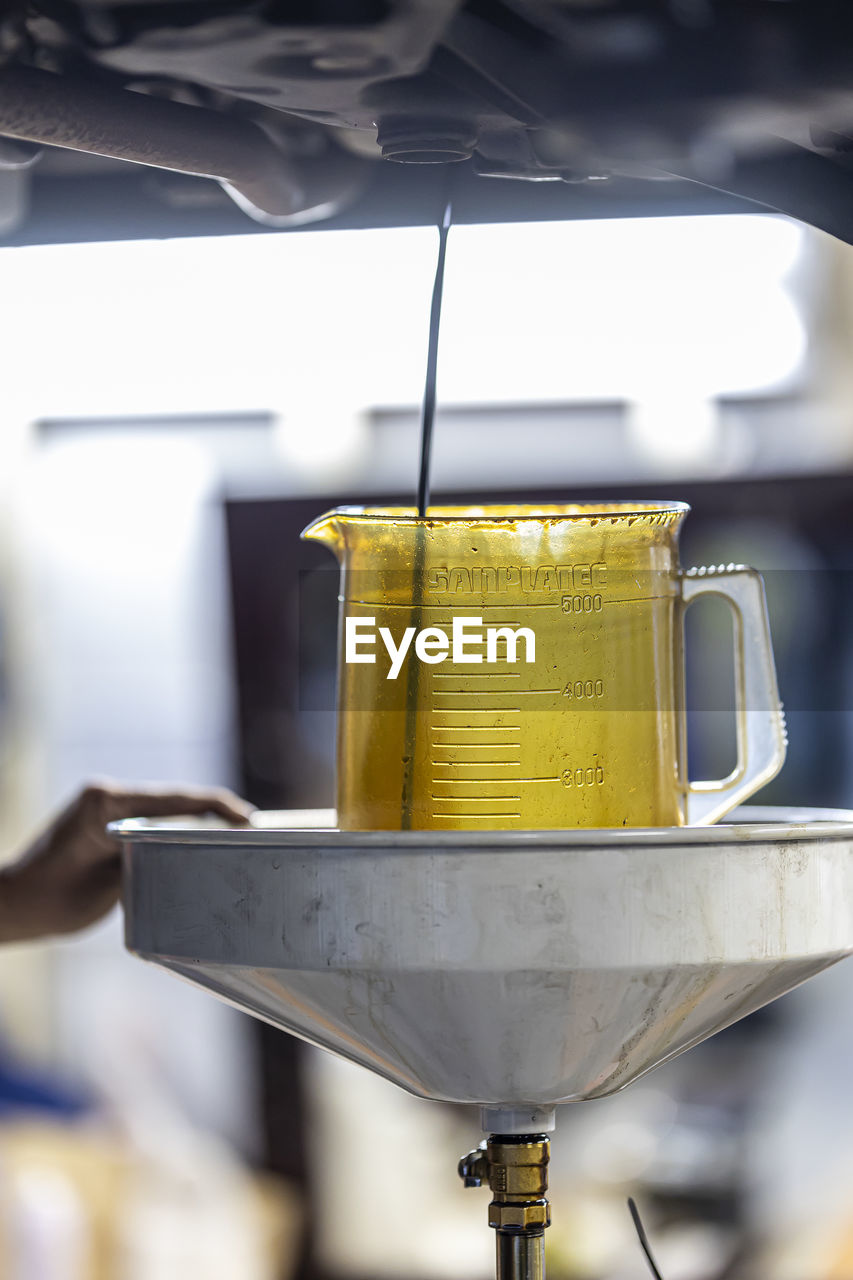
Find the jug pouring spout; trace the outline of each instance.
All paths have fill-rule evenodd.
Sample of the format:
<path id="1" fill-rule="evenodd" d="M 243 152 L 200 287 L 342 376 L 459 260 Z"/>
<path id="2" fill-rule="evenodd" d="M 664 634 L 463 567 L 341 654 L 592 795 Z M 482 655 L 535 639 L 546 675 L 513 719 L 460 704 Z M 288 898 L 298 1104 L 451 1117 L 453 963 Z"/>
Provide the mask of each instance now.
<path id="1" fill-rule="evenodd" d="M 337 511 L 330 511 L 316 518 L 303 530 L 300 536 L 302 540 L 318 542 L 328 548 L 336 557 L 339 562 L 343 562 L 345 551 L 345 529 Z"/>
<path id="2" fill-rule="evenodd" d="M 330 510 L 315 518 L 302 532 L 301 539 L 319 542 L 328 548 L 347 571 L 357 570 L 378 575 L 391 570 L 406 572 L 410 580 L 413 563 L 410 544 L 411 532 L 421 524 L 414 509 L 405 507 L 371 508 L 360 506 L 346 506 Z"/>

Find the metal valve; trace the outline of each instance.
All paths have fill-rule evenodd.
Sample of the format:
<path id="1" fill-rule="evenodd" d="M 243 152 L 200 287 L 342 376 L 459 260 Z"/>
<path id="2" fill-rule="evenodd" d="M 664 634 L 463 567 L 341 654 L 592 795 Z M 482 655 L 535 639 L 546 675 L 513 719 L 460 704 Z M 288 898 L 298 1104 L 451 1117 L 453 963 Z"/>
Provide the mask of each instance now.
<path id="1" fill-rule="evenodd" d="M 550 1139 L 544 1135 L 491 1135 L 488 1140 L 462 1158 L 458 1166 L 459 1175 L 466 1187 L 479 1187 L 486 1183 L 492 1191 L 493 1199 L 489 1206 L 489 1224 L 497 1231 L 497 1280 L 544 1280 L 544 1230 L 550 1223 L 550 1205 L 546 1197 Z"/>
<path id="2" fill-rule="evenodd" d="M 489 1160 L 486 1151 L 487 1144 L 484 1139 L 476 1149 L 472 1150 L 460 1159 L 458 1165 L 458 1172 L 465 1188 L 478 1188 L 488 1181 L 489 1173 Z"/>

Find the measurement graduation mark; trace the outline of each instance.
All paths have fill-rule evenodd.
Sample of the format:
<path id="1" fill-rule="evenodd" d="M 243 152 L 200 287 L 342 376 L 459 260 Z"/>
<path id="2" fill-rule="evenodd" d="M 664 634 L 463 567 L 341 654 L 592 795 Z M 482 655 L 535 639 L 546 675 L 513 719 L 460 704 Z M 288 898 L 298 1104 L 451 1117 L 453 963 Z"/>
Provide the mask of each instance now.
<path id="1" fill-rule="evenodd" d="M 442 785 L 466 786 L 484 783 L 499 785 L 517 786 L 521 784 L 540 783 L 557 783 L 561 782 L 561 777 L 515 777 L 502 779 L 497 777 L 455 779 L 450 777 L 433 779 Z M 477 762 L 480 767 L 492 767 L 498 762 L 486 761 Z"/>
<path id="2" fill-rule="evenodd" d="M 448 606 L 444 604 L 426 602 L 414 605 L 410 602 L 394 602 L 383 600 L 368 600 L 338 596 L 339 603 L 373 609 L 380 612 L 389 609 L 403 609 L 409 611 L 446 610 Z M 623 604 L 638 604 L 661 599 L 675 599 L 669 592 L 646 596 L 636 596 L 602 600 L 603 606 Z M 458 614 L 465 611 L 477 614 L 485 610 L 503 610 L 507 606 L 503 603 L 490 604 L 486 603 L 466 604 L 454 604 L 453 609 Z M 534 608 L 562 608 L 562 599 L 554 602 L 527 602 L 516 606 L 524 611 Z M 518 626 L 517 621 L 502 623 L 495 621 L 494 625 Z M 451 623 L 451 619 L 441 619 L 436 621 Z"/>
<path id="3" fill-rule="evenodd" d="M 402 609 L 410 611 L 447 610 L 449 606 L 445 603 L 420 603 L 416 605 L 407 601 L 368 600 L 359 598 L 350 598 L 338 596 L 339 603 L 373 609 L 379 612 L 389 609 Z M 454 611 L 458 614 L 464 611 L 473 612 L 475 615 L 485 610 L 506 610 L 507 604 L 503 602 L 491 604 L 479 602 L 475 604 L 453 604 Z M 547 602 L 532 602 L 520 604 L 516 607 L 526 610 L 532 608 L 561 608 L 561 601 Z M 519 625 L 516 623 L 508 623 L 505 625 Z"/>
<path id="4" fill-rule="evenodd" d="M 425 602 L 415 605 L 408 601 L 370 600 L 338 596 L 338 601 L 345 604 L 365 607 L 381 611 L 386 609 L 427 610 L 447 610 L 449 606 L 445 603 L 429 603 Z M 477 613 L 483 610 L 504 610 L 508 607 L 506 602 L 461 604 L 454 602 L 451 607 L 458 613 L 465 611 Z M 526 610 L 532 608 L 561 608 L 561 601 L 517 603 L 516 607 Z"/>
<path id="5" fill-rule="evenodd" d="M 507 696 L 526 696 L 550 694 L 560 694 L 562 689 L 556 688 L 549 689 L 531 689 L 527 690 L 515 689 L 509 689 L 505 691 L 490 689 L 490 694 L 497 696 L 503 694 Z M 475 696 L 474 691 L 466 690 L 435 690 L 436 696 Z"/>
<path id="6" fill-rule="evenodd" d="M 501 677 L 505 679 L 516 679 L 521 678 L 519 673 L 514 673 L 497 671 L 475 672 L 465 673 L 454 671 L 449 672 L 433 672 L 433 679 L 487 678 Z"/>
<path id="7" fill-rule="evenodd" d="M 488 777 L 457 779 L 450 777 L 435 778 L 433 781 L 443 786 L 449 785 L 460 786 L 472 786 L 482 784 L 516 786 L 520 783 L 537 780 L 518 778 L 500 778 L 492 776 Z M 481 767 L 491 767 L 491 762 L 483 761 L 479 763 Z M 458 798 L 474 800 L 477 797 L 464 795 Z M 553 779 L 554 782 L 560 779 Z"/>
<path id="8" fill-rule="evenodd" d="M 489 767 L 520 767 L 520 760 L 509 761 L 483 760 L 475 762 L 466 762 L 460 761 L 456 762 L 432 760 L 430 763 L 435 767 L 443 767 L 451 769 Z"/>
<path id="9" fill-rule="evenodd" d="M 431 798 L 437 801 L 460 803 L 469 803 L 520 802 L 520 796 L 499 795 L 491 796 L 459 796 L 431 793 Z"/>
<path id="10" fill-rule="evenodd" d="M 454 733 L 465 732 L 484 732 L 488 733 L 506 731 L 506 732 L 519 731 L 522 727 L 519 725 L 489 725 L 485 726 L 471 725 L 441 725 L 431 724 L 430 729 L 434 732 L 448 732 L 452 730 Z M 477 745 L 486 745 L 481 743 Z"/>
<path id="11" fill-rule="evenodd" d="M 482 707 L 462 709 L 448 708 L 434 708 L 434 713 L 442 715 L 460 715 L 514 713 L 520 713 L 521 707 L 498 707 Z"/>

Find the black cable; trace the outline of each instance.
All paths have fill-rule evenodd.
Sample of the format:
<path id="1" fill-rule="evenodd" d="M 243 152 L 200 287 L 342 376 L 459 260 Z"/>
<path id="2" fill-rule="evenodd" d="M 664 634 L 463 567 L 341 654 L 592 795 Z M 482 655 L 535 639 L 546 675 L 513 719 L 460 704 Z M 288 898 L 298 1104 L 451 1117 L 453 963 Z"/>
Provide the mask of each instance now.
<path id="1" fill-rule="evenodd" d="M 430 315 L 427 367 L 422 412 L 421 428 L 420 466 L 417 499 L 417 515 L 424 518 L 429 501 L 430 463 L 436 400 L 437 362 L 442 297 L 448 232 L 451 224 L 452 212 L 451 201 L 448 197 L 439 229 L 439 244 Z"/>
<path id="2" fill-rule="evenodd" d="M 629 1197 L 627 1203 L 641 1246 L 643 1250 L 650 1270 L 655 1280 L 663 1280 L 654 1258 L 648 1238 L 635 1201 Z"/>

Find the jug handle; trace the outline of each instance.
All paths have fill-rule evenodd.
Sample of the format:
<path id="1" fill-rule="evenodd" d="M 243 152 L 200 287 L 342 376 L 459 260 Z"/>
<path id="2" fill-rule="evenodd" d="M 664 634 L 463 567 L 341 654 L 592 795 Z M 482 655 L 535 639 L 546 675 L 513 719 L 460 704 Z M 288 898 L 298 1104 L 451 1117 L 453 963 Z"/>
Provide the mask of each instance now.
<path id="1" fill-rule="evenodd" d="M 727 601 L 733 612 L 737 741 L 738 759 L 736 767 L 726 779 L 686 783 L 686 825 L 706 825 L 716 821 L 774 777 L 785 761 L 787 741 L 784 713 L 779 698 L 763 581 L 759 573 L 743 565 L 690 569 L 681 576 L 682 600 L 685 609 L 700 596 L 715 595 Z"/>

